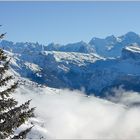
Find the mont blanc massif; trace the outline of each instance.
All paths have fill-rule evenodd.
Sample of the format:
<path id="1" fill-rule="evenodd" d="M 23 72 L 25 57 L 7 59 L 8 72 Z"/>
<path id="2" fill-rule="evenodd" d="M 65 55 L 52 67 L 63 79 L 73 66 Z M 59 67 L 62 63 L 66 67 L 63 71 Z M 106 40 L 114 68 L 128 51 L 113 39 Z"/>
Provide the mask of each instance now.
<path id="1" fill-rule="evenodd" d="M 109 36 L 104 39 L 97 38 L 95 37 L 90 40 L 88 44 L 82 41 L 65 45 L 63 45 L 52 43 L 47 46 L 41 45 L 37 43 L 32 43 L 28 42 L 24 43 L 14 43 L 10 41 L 3 40 L 1 43 L 1 47 L 3 47 L 7 54 L 12 58 L 11 62 L 11 66 L 14 71 L 21 76 L 29 79 L 37 83 L 48 87 L 59 88 L 77 89 L 79 90 L 84 89 L 86 94 L 94 94 L 100 96 L 104 96 L 105 93 L 115 87 L 122 86 L 127 90 L 140 91 L 140 86 L 139 88 L 140 80 L 140 36 L 133 32 L 128 32 L 127 34 L 117 37 L 113 36 Z"/>

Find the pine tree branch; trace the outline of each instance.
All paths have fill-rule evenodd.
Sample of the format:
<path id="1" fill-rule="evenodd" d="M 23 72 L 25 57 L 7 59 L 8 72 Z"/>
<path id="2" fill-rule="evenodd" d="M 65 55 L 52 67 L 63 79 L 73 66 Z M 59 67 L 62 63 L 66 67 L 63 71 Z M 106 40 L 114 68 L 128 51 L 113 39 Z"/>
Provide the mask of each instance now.
<path id="1" fill-rule="evenodd" d="M 0 86 L 6 85 L 6 81 L 7 82 L 12 79 L 14 78 L 12 76 L 8 76 L 0 80 Z"/>
<path id="2" fill-rule="evenodd" d="M 13 129 L 15 129 L 22 125 L 24 122 L 25 124 L 25 121 L 29 118 L 34 116 L 34 112 L 33 114 L 35 108 L 32 108 L 27 111 L 25 111 L 21 113 L 22 112 L 17 113 L 12 117 L 7 119 L 2 123 L 0 125 L 0 131 L 3 132 L 1 131 L 11 134 L 13 133 Z"/>
<path id="3" fill-rule="evenodd" d="M 0 139 L 6 139 L 8 137 L 8 133 L 4 132 L 0 132 Z"/>
<path id="4" fill-rule="evenodd" d="M 3 74 L 7 71 L 9 67 L 9 62 L 11 61 L 7 61 L 2 65 L 4 66 L 0 67 L 0 74 Z"/>
<path id="5" fill-rule="evenodd" d="M 8 111 L 9 112 L 5 112 L 1 114 L 0 115 L 0 121 L 3 120 L 9 120 L 7 119 L 11 118 L 15 116 L 15 114 L 21 113 L 20 112 L 28 109 L 29 107 L 30 101 L 32 100 L 28 100 L 28 101 L 18 107 L 15 107 L 15 108 Z"/>
<path id="6" fill-rule="evenodd" d="M 16 102 L 13 98 L 9 98 L 11 99 L 3 100 L 4 99 L 0 100 L 0 111 L 2 111 L 8 109 L 9 109 L 16 106 L 17 104 L 17 100 Z"/>
<path id="7" fill-rule="evenodd" d="M 10 96 L 8 95 L 12 92 L 14 92 L 14 91 L 17 87 L 18 86 L 18 82 L 17 82 L 12 85 L 11 86 L 11 87 L 6 89 L 6 90 L 0 92 L 1 99 L 2 97 L 4 100 L 5 96 L 8 97 Z"/>
<path id="8" fill-rule="evenodd" d="M 2 61 L 6 61 L 7 57 L 4 53 L 4 52 L 1 48 L 0 50 L 0 60 Z"/>

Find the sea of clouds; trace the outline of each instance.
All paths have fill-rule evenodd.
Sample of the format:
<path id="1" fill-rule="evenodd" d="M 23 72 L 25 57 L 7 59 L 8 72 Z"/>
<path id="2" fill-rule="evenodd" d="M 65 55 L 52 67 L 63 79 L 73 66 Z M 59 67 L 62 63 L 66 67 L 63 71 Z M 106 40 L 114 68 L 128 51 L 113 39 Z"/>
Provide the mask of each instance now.
<path id="1" fill-rule="evenodd" d="M 28 122 L 33 122 L 35 126 L 33 127 L 31 132 L 28 136 L 28 138 L 48 138 L 55 139 L 53 138 L 62 139 L 115 139 L 128 139 L 140 138 L 140 94 L 132 91 L 127 92 L 121 88 L 117 89 L 114 89 L 114 95 L 108 95 L 106 99 L 102 99 L 92 96 L 87 96 L 81 91 L 60 90 L 47 88 L 29 88 L 22 86 L 17 91 L 13 96 L 21 103 L 29 99 L 32 99 L 31 106 L 37 107 L 35 113 L 37 118 L 33 118 Z M 28 123 L 20 127 L 22 128 L 27 127 Z"/>

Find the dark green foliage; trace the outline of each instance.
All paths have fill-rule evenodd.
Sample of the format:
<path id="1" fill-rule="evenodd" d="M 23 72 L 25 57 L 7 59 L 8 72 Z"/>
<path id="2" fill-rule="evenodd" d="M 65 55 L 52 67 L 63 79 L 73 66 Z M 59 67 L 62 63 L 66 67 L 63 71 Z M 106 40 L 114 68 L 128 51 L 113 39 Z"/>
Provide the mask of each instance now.
<path id="1" fill-rule="evenodd" d="M 12 78 L 11 74 L 10 76 L 8 76 L 0 80 L 0 86 L 6 85 L 7 82 L 12 79 Z"/>
<path id="2" fill-rule="evenodd" d="M 27 129 L 20 132 L 15 136 L 11 137 L 13 134 L 14 136 L 14 130 L 16 129 L 27 121 L 29 118 L 34 116 L 34 112 L 33 114 L 35 108 L 29 108 L 30 100 L 19 106 L 17 106 L 18 102 L 14 99 L 10 97 L 10 94 L 14 92 L 18 85 L 18 82 L 16 82 L 12 84 L 10 84 L 10 80 L 14 79 L 13 78 L 10 74 L 10 76 L 6 73 L 9 67 L 9 62 L 11 61 L 7 59 L 7 57 L 2 49 L 0 49 L 0 139 L 12 138 L 15 139 L 25 139 L 27 134 L 31 129 L 33 127 L 27 128 Z M 1 34 L 0 37 L 1 40 L 3 38 L 5 34 Z M 6 88 L 3 88 L 4 87 Z"/>

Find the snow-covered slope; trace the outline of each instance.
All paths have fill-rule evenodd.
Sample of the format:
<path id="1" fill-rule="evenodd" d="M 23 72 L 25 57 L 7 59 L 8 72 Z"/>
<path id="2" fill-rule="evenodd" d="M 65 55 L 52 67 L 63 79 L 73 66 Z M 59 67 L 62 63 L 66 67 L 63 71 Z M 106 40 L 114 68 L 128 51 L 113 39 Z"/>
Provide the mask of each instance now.
<path id="1" fill-rule="evenodd" d="M 46 51 L 45 53 L 44 51 L 44 55 L 49 56 L 47 55 L 54 57 L 57 62 L 59 62 L 68 63 L 66 64 L 71 63 L 78 65 L 79 66 L 86 65 L 86 63 L 93 63 L 97 60 L 102 59 L 104 58 L 98 55 L 93 53 L 89 54 L 83 53 L 67 52 L 58 52 L 54 51 L 50 52 Z"/>

